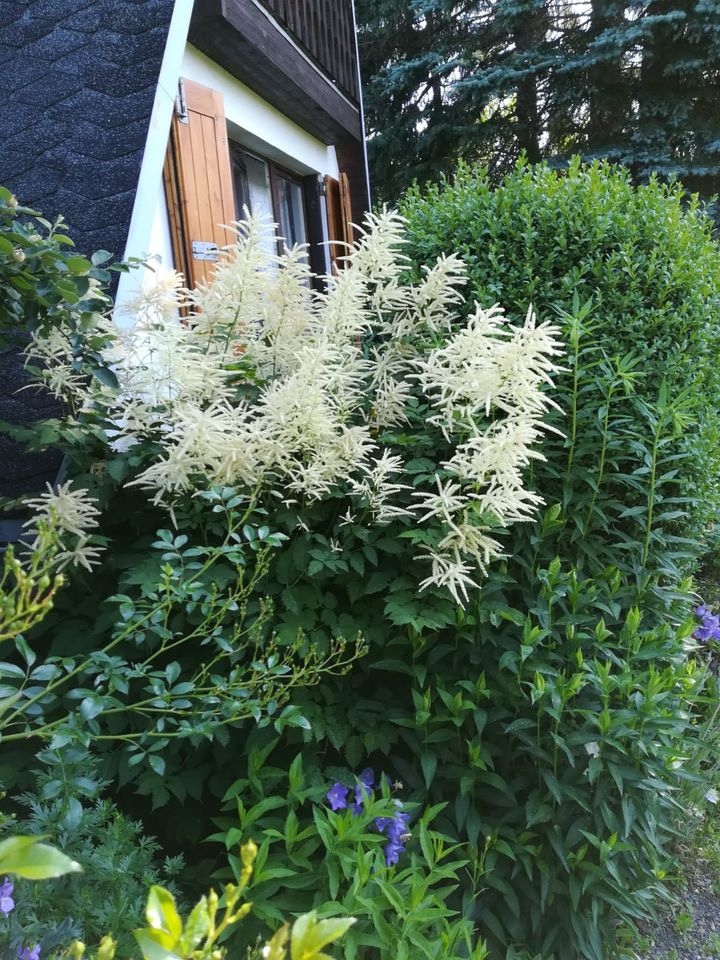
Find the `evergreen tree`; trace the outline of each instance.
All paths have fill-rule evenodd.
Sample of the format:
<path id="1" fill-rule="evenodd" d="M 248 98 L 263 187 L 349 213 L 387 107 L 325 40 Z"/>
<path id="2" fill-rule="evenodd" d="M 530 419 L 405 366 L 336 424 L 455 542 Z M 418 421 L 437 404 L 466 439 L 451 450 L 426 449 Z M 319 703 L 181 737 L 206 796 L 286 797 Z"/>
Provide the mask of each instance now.
<path id="1" fill-rule="evenodd" d="M 474 0 L 358 0 L 357 10 L 360 27 L 361 61 L 366 84 L 365 96 L 371 160 L 375 173 L 375 187 L 383 196 L 395 196 L 415 178 L 423 180 L 434 174 L 452 169 L 457 159 L 467 155 L 467 146 L 475 141 L 474 130 L 482 120 L 483 101 L 471 88 L 458 95 L 457 81 L 467 75 L 466 52 L 483 32 L 483 24 L 489 16 L 491 3 Z"/>
<path id="2" fill-rule="evenodd" d="M 604 157 L 626 164 L 640 181 L 655 173 L 663 177 L 679 176 L 689 187 L 706 195 L 720 190 L 720 0 L 454 0 L 358 0 L 372 168 L 377 192 L 391 200 L 413 179 L 426 180 L 452 169 L 459 157 L 484 164 L 498 177 L 511 167 L 522 150 L 532 162 L 548 157 L 562 162 L 575 151 L 589 158 Z"/>
<path id="3" fill-rule="evenodd" d="M 676 174 L 690 187 L 708 195 L 720 189 L 720 4 L 714 0 L 649 0 L 644 6 L 641 24 L 644 33 L 638 93 L 637 121 L 630 138 L 625 160 L 642 180 L 655 171 L 664 176 Z"/>

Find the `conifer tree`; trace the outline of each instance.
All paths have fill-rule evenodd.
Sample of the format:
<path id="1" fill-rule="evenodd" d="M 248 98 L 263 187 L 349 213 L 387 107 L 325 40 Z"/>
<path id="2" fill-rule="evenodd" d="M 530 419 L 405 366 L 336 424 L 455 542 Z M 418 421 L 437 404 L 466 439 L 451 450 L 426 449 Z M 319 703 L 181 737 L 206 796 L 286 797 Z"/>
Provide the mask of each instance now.
<path id="1" fill-rule="evenodd" d="M 572 153 L 624 162 L 640 182 L 655 173 L 665 178 L 677 175 L 692 189 L 708 195 L 720 190 L 720 0 L 358 0 L 372 167 L 378 194 L 392 200 L 412 179 L 427 180 L 453 168 L 459 157 L 487 165 L 493 177 L 504 174 L 522 151 L 533 162 L 547 157 L 562 164 Z"/>

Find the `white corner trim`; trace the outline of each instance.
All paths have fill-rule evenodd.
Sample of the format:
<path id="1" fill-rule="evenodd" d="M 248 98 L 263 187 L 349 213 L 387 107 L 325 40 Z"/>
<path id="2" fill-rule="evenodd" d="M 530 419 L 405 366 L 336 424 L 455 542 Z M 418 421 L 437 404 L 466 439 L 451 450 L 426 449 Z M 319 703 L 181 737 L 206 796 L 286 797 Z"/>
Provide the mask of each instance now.
<path id="1" fill-rule="evenodd" d="M 183 56 L 188 35 L 194 0 L 175 0 L 156 89 L 134 202 L 124 257 L 142 257 L 152 252 L 151 247 L 155 217 L 155 198 L 162 179 L 163 166 Z M 116 308 L 129 299 L 138 288 L 141 275 L 137 270 L 120 275 L 116 300 Z M 120 321 L 117 311 L 116 320 Z"/>

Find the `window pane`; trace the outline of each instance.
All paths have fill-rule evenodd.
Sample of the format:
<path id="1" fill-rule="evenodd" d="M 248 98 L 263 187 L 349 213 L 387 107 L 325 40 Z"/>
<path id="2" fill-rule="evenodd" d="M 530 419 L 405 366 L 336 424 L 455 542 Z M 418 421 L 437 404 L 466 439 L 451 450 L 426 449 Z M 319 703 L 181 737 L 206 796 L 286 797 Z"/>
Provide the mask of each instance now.
<path id="1" fill-rule="evenodd" d="M 243 206 L 247 206 L 252 214 L 273 218 L 272 201 L 267 166 L 264 161 L 245 152 L 237 149 L 233 151 L 236 206 L 236 213 L 239 220 L 243 217 Z"/>
<path id="2" fill-rule="evenodd" d="M 244 206 L 253 214 L 262 217 L 269 223 L 275 222 L 268 166 L 265 161 L 233 145 L 231 154 L 232 158 L 236 214 L 236 219 L 240 220 L 245 217 Z M 277 250 L 276 245 L 270 234 L 263 243 L 269 254 L 276 254 Z"/>
<path id="3" fill-rule="evenodd" d="M 307 242 L 302 188 L 298 183 L 281 176 L 278 178 L 279 190 L 279 208 L 280 232 L 288 247 Z"/>

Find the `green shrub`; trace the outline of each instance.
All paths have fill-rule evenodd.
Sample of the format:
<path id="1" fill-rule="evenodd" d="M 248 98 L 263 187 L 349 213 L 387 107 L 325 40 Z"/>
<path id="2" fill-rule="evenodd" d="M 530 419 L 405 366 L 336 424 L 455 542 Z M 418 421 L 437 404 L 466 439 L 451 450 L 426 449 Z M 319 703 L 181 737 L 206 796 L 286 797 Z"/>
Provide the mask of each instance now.
<path id="1" fill-rule="evenodd" d="M 171 741 L 179 736 L 222 738 L 244 718 L 284 720 L 268 680 L 258 704 L 251 696 L 260 681 L 238 667 L 263 660 L 280 687 L 315 680 L 301 665 L 341 668 L 362 645 L 342 656 L 343 639 L 373 641 L 387 607 L 392 622 L 423 624 L 426 605 L 433 625 L 455 621 L 455 598 L 467 598 L 501 549 L 505 529 L 533 515 L 537 499 L 524 487 L 525 467 L 540 446 L 558 329 L 532 320 L 509 332 L 499 311 L 477 310 L 469 321 L 455 322 L 464 279 L 453 258 L 440 258 L 417 285 L 403 284 L 402 224 L 392 212 L 375 217 L 324 298 L 310 297 L 306 266 L 296 250 L 278 261 L 268 251 L 268 227 L 257 220 L 238 225 L 238 241 L 207 289 L 181 294 L 175 276 L 157 279 L 139 303 L 134 330 L 119 331 L 102 320 L 80 335 L 61 327 L 34 339 L 31 349 L 40 380 L 54 386 L 66 404 L 67 415 L 36 430 L 37 442 L 59 444 L 67 451 L 72 483 L 94 496 L 92 557 L 67 571 L 71 582 L 34 644 L 60 658 L 71 656 L 81 679 L 82 709 L 61 718 L 59 679 L 42 713 L 30 722 L 36 736 L 141 739 L 140 752 L 115 751 L 111 761 L 123 782 L 135 777 L 158 804 L 202 786 Z M 347 614 L 348 591 L 358 590 L 377 617 L 362 618 L 367 636 Z M 26 737 L 24 700 L 9 714 L 5 741 Z M 297 568 L 311 577 L 304 596 L 284 587 Z M 141 706 L 151 703 L 150 731 L 135 729 L 138 686 Z M 87 346 L 101 341 L 101 369 L 83 364 Z M 269 544 L 282 544 L 278 577 L 269 577 Z M 197 308 L 186 324 L 177 324 L 178 304 L 184 298 Z M 473 377 L 476 362 L 495 372 L 488 386 Z M 42 513 L 57 507 L 52 496 L 30 501 Z M 266 578 L 272 595 L 266 603 L 260 577 Z M 92 688 L 107 678 L 107 696 Z M 393 575 L 380 566 L 390 556 Z M 88 639 L 78 651 L 77 633 Z"/>
<path id="2" fill-rule="evenodd" d="M 72 329 L 87 329 L 95 323 L 97 313 L 107 310 L 110 301 L 102 286 L 110 281 L 111 273 L 100 266 L 109 260 L 111 255 L 105 251 L 99 251 L 89 260 L 73 251 L 74 245 L 61 218 L 52 224 L 35 211 L 18 203 L 17 199 L 4 186 L 0 189 L 0 327 L 4 333 L 14 336 L 39 329 L 47 331 L 58 325 L 68 326 Z"/>
<path id="3" fill-rule="evenodd" d="M 98 763 L 81 750 L 65 750 L 63 757 L 52 751 L 42 751 L 37 755 L 34 788 L 17 799 L 19 810 L 12 829 L 30 836 L 39 835 L 49 839 L 82 866 L 82 871 L 47 883 L 34 883 L 22 880 L 15 882 L 15 908 L 8 918 L 10 943 L 13 948 L 32 942 L 40 944 L 42 956 L 50 956 L 54 947 L 66 947 L 74 937 L 92 943 L 111 930 L 122 956 L 133 952 L 135 942 L 131 932 L 141 924 L 148 886 L 176 878 L 183 869 L 182 858 L 160 860 L 158 842 L 144 834 L 142 825 L 124 816 L 110 799 L 100 796 L 110 785 L 98 777 Z"/>
<path id="4" fill-rule="evenodd" d="M 185 920 L 179 913 L 171 891 L 152 882 L 157 878 L 152 861 L 158 845 L 140 834 L 141 826 L 123 817 L 112 802 L 95 799 L 104 785 L 97 777 L 97 763 L 83 750 L 68 748 L 61 755 L 48 750 L 36 756 L 45 768 L 36 774 L 35 791 L 19 797 L 19 804 L 31 812 L 19 825 L 26 831 L 0 840 L 0 959 L 70 957 L 74 960 L 113 960 L 118 949 L 142 954 L 144 960 L 224 960 L 226 949 L 219 943 L 251 910 L 243 895 L 252 876 L 257 847 L 250 841 L 241 847 L 237 882 L 201 897 Z M 77 512 L 70 514 L 55 509 L 39 521 L 34 550 L 25 566 L 8 548 L 0 584 L 0 641 L 13 640 L 30 668 L 34 661 L 22 632 L 46 617 L 63 577 L 56 570 L 67 545 L 62 535 L 81 537 Z M 320 920 L 311 912 L 279 927 L 264 947 L 261 940 L 246 955 L 268 960 L 286 960 L 289 945 L 294 957 L 301 955 L 306 960 L 330 960 L 323 948 L 341 937 L 355 920 L 335 917 Z M 151 884 L 144 911 L 148 927 L 138 928 L 141 906 L 139 886 Z M 114 933 L 102 935 L 97 948 L 89 952 L 77 935 L 93 939 L 110 926 Z M 164 861 L 164 873 L 175 873 L 183 867 L 182 857 Z M 79 862 L 44 841 L 50 836 L 79 857 Z M 5 829 L 18 828 L 18 818 L 1 815 L 0 826 Z M 0 701 L 2 711 L 14 706 L 19 696 L 16 692 Z M 72 532 L 63 527 L 62 519 L 74 521 Z M 2 665 L 13 676 L 12 664 Z M 37 679 L 48 680 L 47 672 Z"/>
<path id="5" fill-rule="evenodd" d="M 4 746 L 48 742 L 55 750 L 73 742 L 88 746 L 95 738 L 115 743 L 128 770 L 143 765 L 162 779 L 166 767 L 162 752 L 171 740 L 220 736 L 227 725 L 251 718 L 260 723 L 272 722 L 277 730 L 299 720 L 287 697 L 294 686 L 316 682 L 322 671 L 344 671 L 364 648 L 338 641 L 322 652 L 298 643 L 279 646 L 268 625 L 271 607 L 256 593 L 269 565 L 269 555 L 285 539 L 266 526 L 257 528 L 244 510 L 240 511 L 232 488 L 206 491 L 199 502 L 210 505 L 212 520 L 205 524 L 205 543 L 191 542 L 188 536 L 161 529 L 151 544 L 141 572 L 133 567 L 124 593 L 110 597 L 103 613 L 108 634 L 37 661 L 40 642 L 16 638 L 17 653 L 24 664 L 0 662 L 7 703 L 0 720 Z M 45 523 L 72 521 L 74 535 L 81 537 L 80 557 L 91 560 L 96 549 L 87 543 L 87 531 L 96 526 L 94 501 L 65 485 L 32 503 L 45 512 Z M 75 630 L 75 623 L 50 628 L 60 642 Z M 218 534 L 218 543 L 207 546 L 207 536 Z"/>
<path id="6" fill-rule="evenodd" d="M 681 788 L 703 789 L 694 756 L 699 730 L 692 718 L 701 683 L 691 659 L 689 607 L 680 573 L 697 550 L 682 540 L 704 520 L 699 499 L 712 486 L 704 401 L 715 395 L 714 368 L 708 355 L 716 252 L 699 212 L 683 212 L 677 195 L 654 186 L 635 192 L 622 175 L 602 167 L 571 170 L 567 178 L 521 170 L 497 194 L 464 174 L 466 186 L 408 199 L 414 256 L 443 229 L 447 247 L 464 251 L 472 275 L 479 261 L 475 243 L 458 244 L 451 230 L 507 231 L 472 284 L 482 304 L 498 300 L 505 272 L 515 285 L 504 290 L 514 321 L 534 298 L 543 316 L 561 319 L 572 348 L 557 411 L 550 415 L 567 437 L 543 441 L 546 464 L 531 444 L 508 445 L 513 489 L 525 492 L 529 472 L 549 504 L 540 521 L 525 523 L 502 536 L 509 558 L 492 563 L 481 590 L 469 590 L 466 606 L 456 604 L 440 575 L 421 592 L 428 556 L 441 550 L 453 523 L 421 524 L 406 513 L 378 519 L 373 488 L 346 470 L 316 497 L 310 485 L 328 462 L 327 436 L 303 429 L 288 463 L 273 464 L 260 494 L 245 480 L 238 485 L 254 543 L 261 523 L 287 536 L 268 567 L 257 600 L 267 595 L 272 602 L 277 642 L 325 649 L 338 636 L 362 636 L 369 654 L 341 681 L 327 676 L 313 688 L 293 691 L 296 726 L 285 726 L 273 760 L 281 784 L 301 748 L 323 756 L 322 766 L 397 770 L 411 810 L 443 805 L 431 828 L 463 846 L 452 856 L 467 862 L 448 897 L 435 895 L 484 936 L 487 933 L 497 956 L 510 951 L 573 960 L 603 958 L 615 922 L 650 911 L 653 897 L 661 893 L 670 842 L 684 815 Z M 124 399 L 105 384 L 90 415 L 79 403 L 65 424 L 48 424 L 45 437 L 65 439 L 73 457 L 74 476 L 93 489 L 103 507 L 102 533 L 113 545 L 100 572 L 93 574 L 97 600 L 138 588 L 144 603 L 152 603 L 157 561 L 147 559 L 159 511 L 131 482 L 143 477 L 154 497 L 173 496 L 175 516 L 190 539 L 167 545 L 171 569 L 182 567 L 184 549 L 220 549 L 212 510 L 192 493 L 216 477 L 218 451 L 233 439 L 244 402 L 264 404 L 278 363 L 292 367 L 305 352 L 283 340 L 301 329 L 291 262 L 269 282 L 260 270 L 247 271 L 247 285 L 228 271 L 216 290 L 223 294 L 218 328 L 207 333 L 238 338 L 225 372 L 236 391 L 230 427 L 211 422 L 213 443 L 187 426 L 186 410 L 172 391 L 170 405 L 160 404 L 174 426 L 168 431 L 153 407 L 143 408 L 129 426 L 117 423 L 118 404 Z M 422 298 L 403 287 L 396 260 L 374 255 L 371 282 L 358 270 L 344 272 L 341 287 L 354 303 L 341 339 L 351 364 L 334 366 L 328 402 L 404 468 L 384 477 L 382 502 L 408 511 L 416 492 L 428 503 L 440 483 L 436 507 L 453 521 L 446 464 L 454 454 L 445 430 L 481 441 L 502 422 L 501 406 L 486 418 L 481 404 L 456 403 L 447 422 L 435 419 L 438 395 L 428 397 L 408 370 L 460 342 L 468 325 L 444 264 L 425 291 L 443 288 L 423 315 L 423 336 L 400 336 Z M 107 756 L 108 766 L 162 804 L 173 794 L 202 822 L 210 795 L 224 793 L 255 727 L 232 721 L 212 745 L 174 740 L 161 745 L 162 764 L 130 766 L 127 753 Z M 67 654 L 80 632 L 98 646 L 113 632 L 111 608 L 87 598 L 94 582 L 79 575 L 60 601 L 63 626 L 51 621 L 41 641 Z M 274 869 L 296 873 L 287 856 L 288 814 L 308 815 L 279 787 L 277 809 L 259 812 Z M 389 383 L 376 383 L 361 398 L 343 393 L 374 346 L 397 348 Z M 308 864 L 301 864 L 299 896 L 332 898 L 332 880 L 320 865 L 311 889 Z M 205 426 L 223 411 L 188 378 L 186 399 Z M 664 223 L 663 249 L 648 253 L 644 269 L 621 266 Z M 462 500 L 461 534 L 485 533 L 486 514 Z M 688 246 L 684 265 L 661 266 L 655 260 L 673 247 L 675 232 Z M 676 312 L 693 359 L 687 365 L 669 340 Z M 377 409 L 401 397 L 404 420 L 384 423 Z M 224 312 L 241 304 L 252 322 L 239 333 Z M 249 781 L 235 790 L 255 810 L 261 788 Z M 464 358 L 463 387 L 479 356 L 449 351 L 448 362 Z M 289 305 L 270 324 L 256 322 L 268 303 Z M 308 823 L 311 854 L 325 845 L 317 820 Z M 375 916 L 361 904 L 363 922 L 382 931 L 386 906 Z M 229 848 L 248 824 L 223 823 Z M 532 211 L 543 223 L 544 247 L 536 255 L 531 245 L 540 237 Z M 515 211 L 527 204 L 526 231 L 518 230 Z M 187 328 L 162 327 L 162 345 Z M 354 839 L 370 857 L 379 839 Z M 240 470 L 247 461 L 235 455 L 222 469 Z M 203 294 L 203 317 L 214 308 L 212 292 Z M 185 609 L 171 627 L 178 630 L 195 610 Z M 254 597 L 242 611 L 251 618 L 259 612 Z M 198 354 L 190 334 L 182 355 Z M 661 300 L 645 300 L 667 280 Z M 684 279 L 706 257 L 691 286 Z M 364 475 L 378 482 L 378 460 Z M 293 395 L 303 410 L 309 390 Z M 409 895 L 417 873 L 401 881 Z M 631 344 L 620 323 L 630 317 Z M 657 327 L 658 338 L 636 339 Z"/>
<path id="7" fill-rule="evenodd" d="M 305 749 L 335 749 L 350 762 L 391 763 L 412 799 L 423 804 L 451 801 L 438 816 L 435 827 L 448 837 L 466 842 L 459 855 L 468 859 L 461 912 L 488 937 L 492 956 L 503 956 L 510 948 L 533 956 L 603 960 L 617 921 L 650 915 L 671 861 L 671 843 L 687 824 L 687 790 L 698 801 L 705 785 L 694 758 L 701 735 L 692 718 L 703 687 L 703 674 L 688 657 L 693 621 L 683 600 L 672 603 L 665 623 L 642 615 L 618 572 L 610 569 L 586 581 L 556 561 L 549 569 L 513 566 L 491 573 L 479 603 L 458 616 L 457 627 L 437 632 L 393 631 L 385 643 L 382 658 L 355 670 L 342 685 L 298 700 L 319 744 Z"/>
<path id="8" fill-rule="evenodd" d="M 145 913 L 148 925 L 133 931 L 143 960 L 226 960 L 228 935 L 245 927 L 244 922 L 253 908 L 245 895 L 252 877 L 258 847 L 250 840 L 239 850 L 241 866 L 237 883 L 225 885 L 220 894 L 213 889 L 200 898 L 186 917 L 179 912 L 173 896 L 167 889 L 154 885 L 149 890 Z M 244 954 L 250 960 L 287 960 L 289 948 L 292 960 L 332 960 L 325 948 L 345 935 L 354 923 L 354 918 L 336 917 L 318 919 L 316 912 L 310 912 L 280 926 L 266 943 L 260 940 Z M 86 955 L 85 943 L 74 941 L 63 955 L 76 960 L 114 960 L 117 944 L 111 936 L 105 935 L 96 950 Z"/>
<path id="9" fill-rule="evenodd" d="M 240 849 L 241 866 L 237 883 L 226 885 L 219 894 L 214 888 L 201 897 L 186 916 L 181 913 L 170 890 L 155 884 L 150 886 L 145 903 L 146 926 L 138 927 L 133 931 L 132 955 L 147 960 L 226 960 L 228 935 L 238 930 L 252 909 L 252 903 L 246 900 L 245 894 L 252 876 L 257 847 L 251 840 Z M 343 936 L 354 923 L 354 918 L 334 917 L 318 919 L 316 912 L 310 912 L 280 926 L 267 942 L 260 939 L 245 952 L 249 960 L 287 960 L 289 948 L 293 960 L 332 960 L 324 948 Z M 31 929 L 24 927 L 18 947 L 9 946 L 5 935 L 0 945 L 0 957 L 6 960 L 37 960 L 41 955 L 52 960 L 67 958 L 80 960 L 114 960 L 118 949 L 124 946 L 111 934 L 103 935 L 96 947 L 89 950 L 84 942 L 76 938 L 69 943 L 73 925 L 68 921 L 30 946 L 26 945 Z M 15 915 L 16 909 L 13 898 L 19 894 L 7 878 L 2 885 L 2 913 Z M 132 916 L 120 914 L 123 925 L 132 922 Z"/>
<path id="10" fill-rule="evenodd" d="M 576 159 L 565 172 L 522 164 L 495 189 L 483 172 L 461 167 L 453 181 L 409 191 L 400 206 L 408 221 L 409 253 L 418 268 L 443 250 L 453 250 L 467 264 L 474 293 L 482 304 L 503 303 L 510 317 L 520 321 L 531 302 L 541 319 L 562 319 L 570 347 L 566 372 L 555 395 L 562 409 L 552 421 L 566 436 L 549 438 L 542 448 L 548 463 L 535 465 L 533 480 L 546 502 L 563 504 L 563 554 L 591 570 L 614 564 L 640 580 L 649 571 L 665 571 L 694 560 L 703 551 L 700 535 L 717 513 L 720 448 L 715 411 L 720 407 L 720 371 L 716 355 L 720 329 L 720 250 L 712 237 L 713 225 L 694 199 L 685 198 L 680 187 L 654 182 L 635 188 L 625 170 L 604 163 L 584 166 Z M 644 463 L 652 438 L 659 403 L 672 412 L 657 477 L 664 483 L 652 520 L 650 549 L 645 549 L 649 464 Z"/>
<path id="11" fill-rule="evenodd" d="M 217 820 L 223 831 L 214 837 L 225 844 L 236 880 L 243 866 L 233 852 L 239 844 L 252 837 L 260 844 L 253 880 L 249 888 L 255 922 L 275 925 L 286 915 L 316 910 L 320 916 L 338 914 L 355 916 L 356 923 L 343 942 L 345 958 L 372 956 L 382 960 L 407 960 L 417 957 L 451 960 L 470 957 L 481 960 L 487 955 L 482 941 L 474 946 L 474 924 L 458 915 L 460 901 L 455 895 L 467 862 L 457 844 L 450 843 L 432 824 L 446 804 L 422 810 L 395 797 L 389 778 L 365 769 L 357 780 L 347 769 L 329 769 L 325 773 L 297 756 L 287 771 L 272 764 L 272 753 L 278 741 L 251 737 L 244 760 L 248 772 L 229 787 L 224 799 L 228 815 Z"/>

